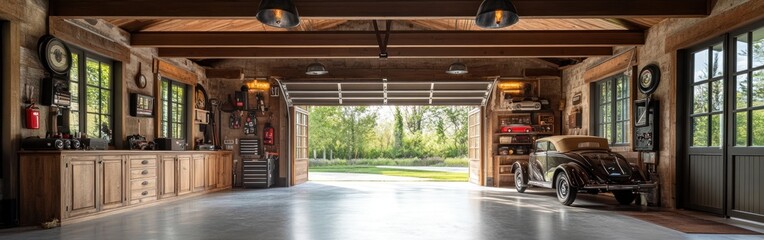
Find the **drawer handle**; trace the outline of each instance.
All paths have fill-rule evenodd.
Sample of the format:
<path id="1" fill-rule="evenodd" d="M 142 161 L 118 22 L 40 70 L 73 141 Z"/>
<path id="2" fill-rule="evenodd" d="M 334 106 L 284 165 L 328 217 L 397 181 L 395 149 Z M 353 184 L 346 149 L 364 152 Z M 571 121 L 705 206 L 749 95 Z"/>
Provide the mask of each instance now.
<path id="1" fill-rule="evenodd" d="M 143 160 L 141 163 L 141 164 L 146 165 L 147 165 L 149 161 L 147 160 Z"/>
<path id="2" fill-rule="evenodd" d="M 148 191 L 145 191 L 140 194 L 144 196 L 148 195 Z"/>
<path id="3" fill-rule="evenodd" d="M 144 186 L 148 185 L 150 183 L 147 181 L 143 181 L 142 184 Z"/>
<path id="4" fill-rule="evenodd" d="M 144 170 L 140 173 L 143 175 L 146 175 L 150 172 L 148 170 Z"/>

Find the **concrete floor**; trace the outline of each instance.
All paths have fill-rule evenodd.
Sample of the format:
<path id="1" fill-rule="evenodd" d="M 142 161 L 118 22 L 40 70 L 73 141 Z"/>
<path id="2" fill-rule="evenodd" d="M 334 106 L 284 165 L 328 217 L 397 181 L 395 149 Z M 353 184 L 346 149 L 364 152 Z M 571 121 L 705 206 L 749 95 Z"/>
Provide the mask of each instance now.
<path id="1" fill-rule="evenodd" d="M 395 182 L 393 181 L 402 182 L 423 181 L 427 181 L 430 179 L 411 177 L 391 176 L 376 174 L 345 173 L 323 172 L 309 172 L 309 181 L 350 181 L 385 182 Z"/>
<path id="2" fill-rule="evenodd" d="M 689 235 L 609 211 L 616 208 L 638 211 L 641 207 L 618 207 L 611 197 L 583 195 L 570 207 L 560 205 L 551 190 L 533 190 L 521 195 L 510 189 L 481 188 L 467 183 L 409 182 L 310 182 L 293 188 L 278 188 L 263 190 L 237 190 L 212 194 L 135 210 L 49 230 L 9 231 L 0 232 L 0 239 L 244 239 L 386 239 L 619 239 L 762 239 L 762 236 Z"/>

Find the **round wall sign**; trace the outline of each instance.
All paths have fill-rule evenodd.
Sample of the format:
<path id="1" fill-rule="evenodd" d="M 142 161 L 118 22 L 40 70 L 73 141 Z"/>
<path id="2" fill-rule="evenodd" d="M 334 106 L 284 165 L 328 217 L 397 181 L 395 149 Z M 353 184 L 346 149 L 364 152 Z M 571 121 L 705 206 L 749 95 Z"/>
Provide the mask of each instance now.
<path id="1" fill-rule="evenodd" d="M 135 82 L 137 86 L 138 87 L 142 89 L 146 87 L 147 85 L 147 79 L 144 74 L 140 74 L 136 77 Z"/>
<path id="2" fill-rule="evenodd" d="M 644 94 L 650 94 L 654 92 L 657 88 L 659 84 L 661 75 L 659 66 L 655 64 L 651 64 L 646 66 L 640 71 L 639 78 L 639 84 L 638 86 L 640 91 Z"/>
<path id="3" fill-rule="evenodd" d="M 51 72 L 58 75 L 67 75 L 72 65 L 72 58 L 70 50 L 64 42 L 50 35 L 46 35 L 41 38 L 39 44 L 39 51 L 40 59 L 44 67 Z"/>

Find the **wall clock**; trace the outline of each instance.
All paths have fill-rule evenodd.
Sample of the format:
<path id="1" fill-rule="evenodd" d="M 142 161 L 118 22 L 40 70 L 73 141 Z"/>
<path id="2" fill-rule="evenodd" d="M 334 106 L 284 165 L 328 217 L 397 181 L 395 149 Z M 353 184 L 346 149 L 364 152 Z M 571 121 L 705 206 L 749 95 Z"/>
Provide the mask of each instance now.
<path id="1" fill-rule="evenodd" d="M 40 60 L 45 68 L 52 73 L 58 75 L 67 75 L 72 65 L 72 58 L 70 50 L 64 42 L 50 35 L 46 35 L 39 40 L 38 47 Z"/>
<path id="2" fill-rule="evenodd" d="M 195 92 L 195 98 L 196 102 L 195 103 L 195 108 L 198 109 L 207 109 L 207 105 L 208 99 L 206 91 L 201 84 L 197 84 Z"/>
<path id="3" fill-rule="evenodd" d="M 638 87 L 640 91 L 644 94 L 650 94 L 654 92 L 657 88 L 659 84 L 660 80 L 660 75 L 661 75 L 659 66 L 655 64 L 651 64 L 646 66 L 640 71 L 639 78 Z"/>
<path id="4" fill-rule="evenodd" d="M 137 86 L 137 87 L 142 89 L 146 87 L 147 85 L 147 80 L 146 76 L 142 73 L 141 68 L 141 62 L 139 62 L 138 71 L 138 73 L 135 78 L 135 82 Z"/>

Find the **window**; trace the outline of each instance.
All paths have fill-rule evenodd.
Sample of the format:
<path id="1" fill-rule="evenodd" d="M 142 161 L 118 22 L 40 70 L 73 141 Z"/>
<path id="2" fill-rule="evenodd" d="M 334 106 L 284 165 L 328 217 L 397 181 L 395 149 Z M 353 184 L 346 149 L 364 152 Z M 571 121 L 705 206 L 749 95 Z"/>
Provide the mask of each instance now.
<path id="1" fill-rule="evenodd" d="M 72 101 L 68 116 L 70 133 L 84 132 L 89 138 L 102 138 L 106 134 L 111 135 L 114 128 L 113 123 L 114 114 L 113 109 L 113 92 L 114 86 L 113 61 L 104 58 L 78 49 L 72 49 L 72 67 L 69 74 L 70 80 L 70 89 L 72 96 Z"/>
<path id="2" fill-rule="evenodd" d="M 161 126 L 160 137 L 167 138 L 186 139 L 186 89 L 186 85 L 164 78 L 161 80 L 161 102 L 162 106 L 161 121 Z"/>
<path id="3" fill-rule="evenodd" d="M 630 113 L 630 104 L 629 77 L 623 73 L 598 82 L 594 84 L 593 91 L 594 101 L 592 115 L 591 119 L 595 119 L 594 130 L 597 136 L 607 138 L 610 145 L 624 145 L 629 143 L 630 123 L 629 125 Z"/>
<path id="4" fill-rule="evenodd" d="M 536 144 L 536 152 L 543 152 L 547 151 L 547 150 L 549 143 L 550 142 L 542 141 L 538 141 Z"/>
<path id="5" fill-rule="evenodd" d="M 724 48 L 722 42 L 695 52 L 691 54 L 692 79 L 690 84 L 692 97 L 692 104 L 690 116 L 692 127 L 692 134 L 691 145 L 694 147 L 722 146 L 722 118 L 724 103 Z"/>
<path id="6" fill-rule="evenodd" d="M 764 27 L 760 29 L 744 33 L 733 37 L 733 43 L 735 58 L 730 60 L 736 62 L 732 64 L 733 71 L 731 79 L 735 85 L 734 117 L 735 133 L 735 146 L 764 146 Z"/>

